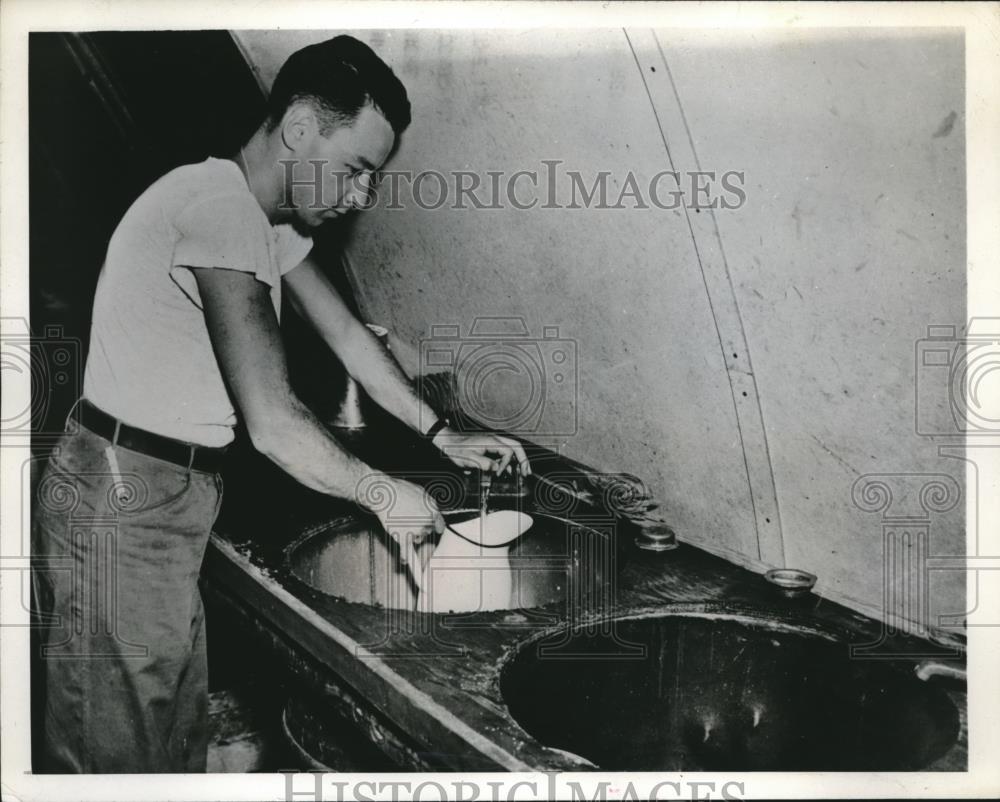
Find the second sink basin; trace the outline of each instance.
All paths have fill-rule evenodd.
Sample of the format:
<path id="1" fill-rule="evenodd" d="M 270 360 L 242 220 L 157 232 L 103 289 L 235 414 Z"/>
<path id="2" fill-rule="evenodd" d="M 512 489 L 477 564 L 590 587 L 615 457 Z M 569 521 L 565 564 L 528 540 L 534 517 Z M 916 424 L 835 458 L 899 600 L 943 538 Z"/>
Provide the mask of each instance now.
<path id="1" fill-rule="evenodd" d="M 501 670 L 500 689 L 513 718 L 540 743 L 580 755 L 606 771 L 671 771 L 889 771 L 922 769 L 949 751 L 960 733 L 960 718 L 956 706 L 942 689 L 915 677 L 912 663 L 851 659 L 847 641 L 814 627 L 744 614 L 703 612 L 621 619 L 594 627 L 569 629 L 523 646 Z"/>

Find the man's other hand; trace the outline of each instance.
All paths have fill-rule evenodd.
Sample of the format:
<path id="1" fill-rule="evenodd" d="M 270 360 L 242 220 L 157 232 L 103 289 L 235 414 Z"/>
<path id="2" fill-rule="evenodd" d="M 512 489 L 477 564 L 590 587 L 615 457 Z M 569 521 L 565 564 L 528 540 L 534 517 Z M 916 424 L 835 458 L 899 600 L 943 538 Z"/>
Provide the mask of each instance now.
<path id="1" fill-rule="evenodd" d="M 434 436 L 432 443 L 457 465 L 464 468 L 477 468 L 481 470 L 491 470 L 498 474 L 506 470 L 512 459 L 516 459 L 522 476 L 531 475 L 531 469 L 526 453 L 519 442 L 509 437 L 491 434 L 465 434 L 459 433 L 446 426 Z"/>

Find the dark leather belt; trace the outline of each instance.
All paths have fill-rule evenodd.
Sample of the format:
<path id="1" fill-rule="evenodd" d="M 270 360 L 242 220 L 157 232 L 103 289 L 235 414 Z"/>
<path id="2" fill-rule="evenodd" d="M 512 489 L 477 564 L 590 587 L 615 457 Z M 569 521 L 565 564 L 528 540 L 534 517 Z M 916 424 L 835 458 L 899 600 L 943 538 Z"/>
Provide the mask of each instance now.
<path id="1" fill-rule="evenodd" d="M 86 400 L 81 400 L 72 413 L 72 417 L 89 430 L 123 448 L 170 462 L 182 467 L 209 473 L 218 473 L 221 467 L 226 448 L 215 448 L 197 445 L 156 434 L 128 425 L 101 410 Z"/>

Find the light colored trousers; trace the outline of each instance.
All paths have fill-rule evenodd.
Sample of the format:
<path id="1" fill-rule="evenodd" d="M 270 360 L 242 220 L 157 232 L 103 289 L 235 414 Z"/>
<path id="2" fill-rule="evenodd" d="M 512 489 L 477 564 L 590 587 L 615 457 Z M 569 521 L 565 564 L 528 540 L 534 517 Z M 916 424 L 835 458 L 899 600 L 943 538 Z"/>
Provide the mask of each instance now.
<path id="1" fill-rule="evenodd" d="M 221 500 L 221 481 L 217 475 L 191 470 L 117 446 L 73 422 L 74 432 L 65 433 L 39 481 L 33 512 L 34 586 L 41 623 L 40 678 L 44 685 L 44 756 L 36 765 L 41 771 L 99 773 L 194 772 L 205 771 L 207 743 L 207 671 L 204 618 L 198 580 L 205 549 Z"/>

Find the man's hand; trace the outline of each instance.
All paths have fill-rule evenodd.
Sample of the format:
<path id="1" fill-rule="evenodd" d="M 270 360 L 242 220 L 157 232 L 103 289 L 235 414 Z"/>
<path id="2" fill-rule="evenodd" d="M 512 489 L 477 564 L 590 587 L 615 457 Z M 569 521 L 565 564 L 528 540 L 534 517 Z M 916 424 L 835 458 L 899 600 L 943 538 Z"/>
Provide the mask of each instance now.
<path id="1" fill-rule="evenodd" d="M 375 484 L 363 491 L 361 501 L 367 505 L 378 518 L 384 529 L 399 545 L 401 561 L 410 564 L 415 576 L 421 570 L 422 562 L 417 558 L 416 546 L 431 534 L 444 532 L 445 522 L 433 498 L 420 486 L 400 479 L 391 479 L 383 474 L 378 477 Z M 371 503 L 365 501 L 364 496 L 370 497 Z"/>
<path id="2" fill-rule="evenodd" d="M 457 465 L 464 468 L 477 468 L 483 470 L 491 470 L 498 474 L 506 470 L 512 459 L 516 458 L 522 476 L 531 475 L 531 468 L 526 454 L 520 443 L 509 437 L 490 434 L 481 434 L 467 435 L 457 432 L 446 426 L 434 437 L 432 442 Z"/>

